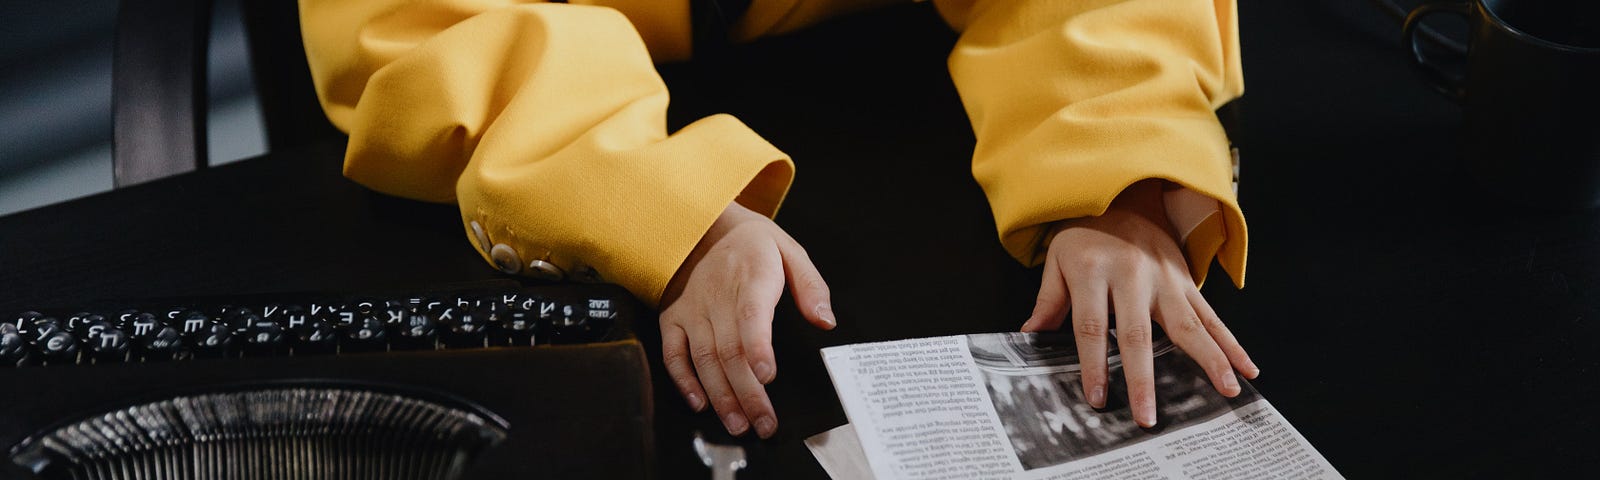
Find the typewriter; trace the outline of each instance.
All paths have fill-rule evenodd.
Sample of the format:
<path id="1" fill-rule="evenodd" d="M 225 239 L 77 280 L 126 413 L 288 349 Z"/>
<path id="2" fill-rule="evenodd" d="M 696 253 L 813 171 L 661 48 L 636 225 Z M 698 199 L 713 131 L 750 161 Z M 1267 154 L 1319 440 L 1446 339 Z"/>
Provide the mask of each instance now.
<path id="1" fill-rule="evenodd" d="M 525 285 L 508 281 L 420 292 L 285 294 L 111 302 L 0 313 L 0 346 L 0 445 L 9 457 L 0 478 L 143 479 L 266 479 L 639 478 L 651 471 L 651 401 L 646 357 L 631 327 L 646 310 L 624 290 L 610 285 Z"/>

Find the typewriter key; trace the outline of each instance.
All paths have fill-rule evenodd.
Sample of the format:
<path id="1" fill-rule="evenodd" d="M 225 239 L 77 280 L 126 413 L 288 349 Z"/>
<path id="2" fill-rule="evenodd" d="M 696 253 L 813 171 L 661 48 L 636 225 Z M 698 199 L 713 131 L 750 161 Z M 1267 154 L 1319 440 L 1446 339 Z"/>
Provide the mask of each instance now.
<path id="1" fill-rule="evenodd" d="M 146 361 L 163 361 L 177 358 L 184 345 L 182 333 L 176 328 L 164 324 L 158 326 L 148 334 L 134 339 L 140 357 Z"/>
<path id="2" fill-rule="evenodd" d="M 104 316 L 87 312 L 77 312 L 67 318 L 64 328 L 69 332 L 77 333 L 81 331 L 84 326 L 89 323 L 106 320 Z"/>
<path id="3" fill-rule="evenodd" d="M 21 325 L 21 329 L 29 341 L 37 345 L 42 344 L 46 338 L 55 333 L 63 331 L 60 323 L 56 318 L 47 316 L 32 316 L 30 320 L 25 324 Z M 25 316 L 29 313 L 36 313 L 34 312 L 28 312 L 23 315 Z"/>
<path id="4" fill-rule="evenodd" d="M 34 345 L 43 354 L 44 360 L 48 363 L 76 363 L 79 347 L 77 339 L 70 333 L 58 329 L 46 335 Z"/>
<path id="5" fill-rule="evenodd" d="M 131 346 L 130 338 L 126 333 L 116 327 L 109 327 L 99 329 L 86 338 L 86 347 L 96 362 L 120 362 L 125 360 Z"/>
<path id="6" fill-rule="evenodd" d="M 437 323 L 428 312 L 412 312 L 405 315 L 404 322 L 397 331 L 396 347 L 403 349 L 414 349 L 429 350 L 434 348 L 437 335 Z"/>
<path id="7" fill-rule="evenodd" d="M 198 333 L 210 326 L 212 322 L 210 317 L 201 311 L 191 310 L 180 316 L 179 320 L 171 324 L 176 327 L 185 335 L 193 335 Z"/>
<path id="8" fill-rule="evenodd" d="M 287 351 L 286 339 L 283 328 L 274 320 L 262 318 L 258 318 L 247 327 L 242 339 L 244 343 L 243 348 L 245 355 L 264 356 L 281 355 Z"/>
<path id="9" fill-rule="evenodd" d="M 366 352 L 383 351 L 387 349 L 387 333 L 384 320 L 374 315 L 367 315 L 356 325 L 344 333 L 341 350 L 347 352 Z"/>
<path id="10" fill-rule="evenodd" d="M 13 324 L 20 329 L 26 328 L 26 326 L 32 323 L 32 321 L 45 316 L 41 313 L 36 311 L 27 311 L 19 314 L 11 320 Z"/>
<path id="11" fill-rule="evenodd" d="M 20 330 L 16 325 L 9 323 L 0 324 L 0 367 L 7 366 L 14 366 L 24 363 L 29 355 L 28 345 Z"/>
<path id="12" fill-rule="evenodd" d="M 535 344 L 538 327 L 538 321 L 533 312 L 521 310 L 514 310 L 509 312 L 491 335 L 492 343 L 497 345 L 520 346 L 531 346 Z"/>
<path id="13" fill-rule="evenodd" d="M 120 327 L 127 333 L 130 333 L 134 338 L 142 337 L 151 333 L 159 326 L 164 326 L 165 322 L 150 314 L 145 314 L 137 316 L 129 325 Z"/>
<path id="14" fill-rule="evenodd" d="M 477 309 L 466 309 L 457 314 L 449 322 L 444 322 L 443 342 L 447 348 L 476 348 L 485 346 L 486 336 L 489 326 L 488 315 Z"/>
<path id="15" fill-rule="evenodd" d="M 314 320 L 309 323 L 290 330 L 293 335 L 293 347 L 296 354 L 306 353 L 311 354 L 319 354 L 334 353 L 337 349 L 338 334 L 332 323 L 321 320 Z"/>
<path id="16" fill-rule="evenodd" d="M 212 323 L 195 334 L 192 342 L 194 355 L 198 357 L 213 358 L 232 356 L 234 339 L 233 329 L 226 324 L 218 323 Z"/>

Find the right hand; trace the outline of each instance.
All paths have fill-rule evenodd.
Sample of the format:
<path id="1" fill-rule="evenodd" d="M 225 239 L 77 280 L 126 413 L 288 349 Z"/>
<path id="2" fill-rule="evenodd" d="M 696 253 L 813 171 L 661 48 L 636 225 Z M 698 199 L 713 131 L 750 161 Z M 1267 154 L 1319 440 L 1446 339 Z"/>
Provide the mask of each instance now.
<path id="1" fill-rule="evenodd" d="M 835 326 L 828 287 L 802 247 L 771 220 L 736 203 L 731 203 L 712 225 L 671 280 L 663 296 L 660 322 L 665 367 L 691 408 L 700 412 L 710 403 L 731 435 L 741 435 L 752 427 L 761 438 L 770 437 L 777 427 L 776 417 L 764 386 L 775 378 L 777 370 L 771 341 L 773 312 L 787 283 L 804 318 L 817 327 L 828 331 Z"/>

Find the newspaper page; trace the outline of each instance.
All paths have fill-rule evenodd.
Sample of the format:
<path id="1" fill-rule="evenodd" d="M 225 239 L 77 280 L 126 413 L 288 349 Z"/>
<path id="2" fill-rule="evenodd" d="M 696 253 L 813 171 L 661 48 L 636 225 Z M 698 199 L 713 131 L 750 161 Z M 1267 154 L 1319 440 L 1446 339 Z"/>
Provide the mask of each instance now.
<path id="1" fill-rule="evenodd" d="M 1096 410 L 1083 398 L 1073 338 L 1064 334 L 996 333 L 838 346 L 821 352 L 860 445 L 838 450 L 865 455 L 865 463 L 876 479 L 950 479 L 987 478 L 1071 480 L 1108 478 L 1213 480 L 1269 478 L 1328 480 L 1343 478 L 1285 419 L 1246 382 L 1241 382 L 1243 392 L 1231 400 L 1217 393 L 1200 367 L 1165 338 L 1154 342 L 1158 425 L 1146 430 L 1133 421 L 1114 341 L 1110 344 L 1108 404 Z"/>

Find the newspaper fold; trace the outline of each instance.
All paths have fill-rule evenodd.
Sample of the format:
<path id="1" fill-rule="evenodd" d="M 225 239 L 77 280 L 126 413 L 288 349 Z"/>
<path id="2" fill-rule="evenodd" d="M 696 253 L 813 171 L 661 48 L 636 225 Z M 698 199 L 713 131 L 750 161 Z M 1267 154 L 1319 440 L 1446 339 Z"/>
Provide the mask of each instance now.
<path id="1" fill-rule="evenodd" d="M 1107 408 L 1093 409 L 1082 396 L 1078 360 L 1069 334 L 998 333 L 928 338 L 832 347 L 821 351 L 850 423 L 807 440 L 807 445 L 833 478 L 926 479 L 1002 478 L 1067 480 L 1109 478 L 1206 480 L 1247 478 L 1336 479 L 1343 478 L 1255 389 L 1241 379 L 1243 393 L 1231 399 L 1213 390 L 1202 369 L 1166 339 L 1156 340 L 1155 355 L 1158 425 L 1148 429 L 1137 427 L 1127 406 L 1119 358 L 1113 349 L 1108 360 L 1111 386 Z"/>

